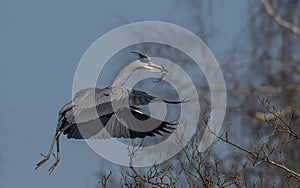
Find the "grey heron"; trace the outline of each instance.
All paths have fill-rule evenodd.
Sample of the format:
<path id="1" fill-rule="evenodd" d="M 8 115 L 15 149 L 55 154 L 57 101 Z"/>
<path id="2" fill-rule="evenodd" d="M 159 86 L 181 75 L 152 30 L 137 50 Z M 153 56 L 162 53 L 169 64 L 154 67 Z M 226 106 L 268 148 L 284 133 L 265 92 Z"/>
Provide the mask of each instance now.
<path id="1" fill-rule="evenodd" d="M 153 101 L 162 101 L 166 103 L 173 104 L 181 103 L 184 101 L 169 101 L 152 96 L 144 92 L 133 89 L 127 88 L 123 86 L 133 72 L 139 69 L 143 69 L 164 74 L 168 74 L 168 71 L 161 65 L 154 64 L 148 56 L 137 52 L 131 52 L 138 56 L 138 59 L 134 61 L 120 72 L 120 73 L 114 82 L 110 86 L 103 89 L 95 88 L 89 88 L 83 89 L 76 93 L 72 100 L 63 106 L 60 110 L 58 116 L 58 121 L 56 131 L 53 138 L 47 155 L 40 153 L 43 158 L 38 164 L 37 162 L 35 169 L 39 168 L 43 164 L 49 159 L 52 153 L 55 159 L 55 161 L 49 169 L 49 173 L 50 175 L 60 160 L 59 145 L 59 138 L 62 133 L 67 136 L 68 139 L 72 138 L 77 139 L 102 139 L 114 137 L 117 138 L 127 138 L 131 139 L 138 138 L 142 138 L 149 136 L 162 135 L 162 133 L 170 133 L 175 128 L 171 126 L 177 124 L 175 123 L 157 119 L 140 111 L 139 106 L 147 105 Z M 151 127 L 152 124 L 157 125 L 154 129 L 144 131 L 140 131 L 133 128 L 133 126 L 137 127 L 142 126 L 147 127 Z M 55 142 L 57 151 L 56 155 L 52 152 Z M 134 118 L 138 119 L 138 122 L 133 120 Z M 122 125 L 124 121 L 127 126 Z"/>

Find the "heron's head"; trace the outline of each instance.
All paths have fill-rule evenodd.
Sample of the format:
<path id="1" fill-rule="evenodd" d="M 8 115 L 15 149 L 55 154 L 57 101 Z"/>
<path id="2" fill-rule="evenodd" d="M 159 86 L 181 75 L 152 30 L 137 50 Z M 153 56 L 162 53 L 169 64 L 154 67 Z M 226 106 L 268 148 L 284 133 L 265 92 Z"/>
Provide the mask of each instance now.
<path id="1" fill-rule="evenodd" d="M 130 52 L 133 53 L 139 57 L 140 58 L 136 61 L 139 61 L 142 69 L 143 68 L 144 68 L 152 72 L 157 72 L 165 74 L 168 74 L 168 70 L 163 67 L 162 65 L 158 65 L 152 62 L 149 56 L 142 54 L 138 52 Z"/>

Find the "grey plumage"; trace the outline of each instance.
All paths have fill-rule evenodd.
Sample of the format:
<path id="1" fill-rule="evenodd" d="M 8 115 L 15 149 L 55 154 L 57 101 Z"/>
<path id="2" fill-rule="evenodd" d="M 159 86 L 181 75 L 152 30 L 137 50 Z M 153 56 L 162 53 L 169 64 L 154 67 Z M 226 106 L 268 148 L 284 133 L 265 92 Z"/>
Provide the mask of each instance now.
<path id="1" fill-rule="evenodd" d="M 170 133 L 172 123 L 153 118 L 146 114 L 139 112 L 139 106 L 148 104 L 152 101 L 159 101 L 160 99 L 143 92 L 123 87 L 117 88 L 108 87 L 104 89 L 92 88 L 83 89 L 77 93 L 73 100 L 65 105 L 61 110 L 59 114 L 59 120 L 56 132 L 61 131 L 65 126 L 71 126 L 62 132 L 69 137 L 67 138 L 76 138 L 74 139 L 90 138 L 97 139 L 110 138 L 105 135 L 101 138 L 101 134 L 97 135 L 104 128 L 111 137 L 136 138 L 136 137 L 143 138 L 146 136 L 153 136 L 157 134 L 161 135 L 161 132 Z M 143 119 L 148 120 L 144 126 L 151 127 L 151 125 L 161 125 L 150 131 L 146 131 L 144 132 L 132 130 L 125 126 L 117 119 L 116 114 L 122 120 L 126 122 L 125 125 L 130 125 L 134 123 L 134 119 L 128 119 L 129 116 L 139 119 L 141 124 L 135 126 L 143 126 Z M 174 102 L 161 99 L 163 102 L 175 104 L 180 102 Z M 115 104 L 113 109 L 112 101 Z M 101 121 L 90 122 L 95 120 L 99 120 Z"/>
<path id="2" fill-rule="evenodd" d="M 113 137 L 120 138 L 142 138 L 149 136 L 162 135 L 162 133 L 170 133 L 174 128 L 175 123 L 168 122 L 163 120 L 159 120 L 141 112 L 139 107 L 143 105 L 147 105 L 151 102 L 162 101 L 166 103 L 175 104 L 187 101 L 167 101 L 147 94 L 147 93 L 124 87 L 123 85 L 134 71 L 138 69 L 145 69 L 149 71 L 168 74 L 168 71 L 162 66 L 154 64 L 148 56 L 137 52 L 132 52 L 140 58 L 133 62 L 124 69 L 120 73 L 112 85 L 104 89 L 94 88 L 89 88 L 83 89 L 76 93 L 72 100 L 63 106 L 59 111 L 57 127 L 49 150 L 47 155 L 41 154 L 43 158 L 36 166 L 35 169 L 38 168 L 48 160 L 52 152 L 55 142 L 58 154 L 54 155 L 55 161 L 48 171 L 51 173 L 57 165 L 60 159 L 59 146 L 59 138 L 62 133 L 68 136 L 68 138 L 81 139 L 104 139 Z"/>

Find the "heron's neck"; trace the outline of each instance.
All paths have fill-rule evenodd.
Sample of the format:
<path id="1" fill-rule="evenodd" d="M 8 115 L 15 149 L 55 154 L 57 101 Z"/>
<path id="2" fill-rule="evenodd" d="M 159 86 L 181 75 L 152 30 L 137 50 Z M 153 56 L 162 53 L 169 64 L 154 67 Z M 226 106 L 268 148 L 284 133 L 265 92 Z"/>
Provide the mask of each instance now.
<path id="1" fill-rule="evenodd" d="M 136 61 L 133 62 L 123 69 L 119 74 L 114 82 L 111 86 L 114 87 L 119 87 L 123 85 L 128 79 L 133 72 L 141 67 L 140 64 L 140 62 Z"/>

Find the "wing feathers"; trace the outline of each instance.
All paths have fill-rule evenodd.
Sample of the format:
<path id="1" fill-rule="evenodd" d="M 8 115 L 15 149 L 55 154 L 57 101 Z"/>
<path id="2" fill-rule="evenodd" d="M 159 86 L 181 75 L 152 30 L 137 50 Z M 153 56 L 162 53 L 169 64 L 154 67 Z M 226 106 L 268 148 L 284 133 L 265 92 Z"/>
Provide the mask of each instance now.
<path id="1" fill-rule="evenodd" d="M 72 126 L 63 133 L 68 135 L 68 138 L 83 139 L 83 138 L 88 139 L 104 139 L 109 137 L 124 138 L 143 138 L 147 136 L 164 135 L 161 133 L 171 133 L 171 129 L 172 130 L 176 129 L 170 126 L 174 124 L 156 119 L 149 116 L 146 121 L 142 121 L 138 120 L 139 124 L 135 126 L 137 127 L 132 126 L 122 125 L 124 124 L 122 117 L 117 117 L 118 113 L 112 114 L 109 120 L 106 124 L 102 126 L 99 120 L 97 121 L 93 121 Z M 149 126 L 151 127 L 153 122 L 158 123 L 156 128 L 144 131 L 140 130 L 135 130 L 138 126 L 142 127 Z M 140 116 L 141 114 L 133 110 L 129 110 L 136 116 Z M 127 124 L 132 122 L 124 122 Z M 148 115 L 143 114 L 144 117 Z"/>
<path id="2" fill-rule="evenodd" d="M 59 120 L 56 131 L 61 130 L 70 138 L 80 139 L 85 138 L 90 138 L 99 139 L 111 137 L 136 138 L 143 138 L 147 136 L 164 135 L 161 133 L 172 133 L 174 123 L 159 120 L 141 112 L 137 106 L 146 105 L 152 101 L 155 102 L 161 100 L 144 92 L 126 88 L 111 88 L 109 87 L 104 89 L 92 88 L 83 89 L 76 94 L 72 101 L 62 107 L 59 113 Z M 174 104 L 180 103 L 183 101 L 169 101 L 161 99 L 163 102 Z M 73 125 L 65 130 L 63 129 L 68 125 Z M 115 102 L 112 105 L 111 101 Z"/>

